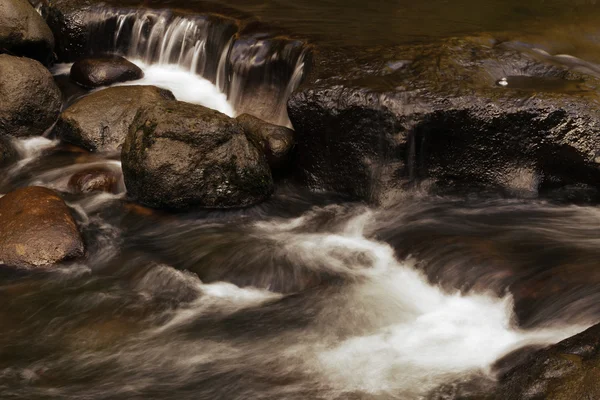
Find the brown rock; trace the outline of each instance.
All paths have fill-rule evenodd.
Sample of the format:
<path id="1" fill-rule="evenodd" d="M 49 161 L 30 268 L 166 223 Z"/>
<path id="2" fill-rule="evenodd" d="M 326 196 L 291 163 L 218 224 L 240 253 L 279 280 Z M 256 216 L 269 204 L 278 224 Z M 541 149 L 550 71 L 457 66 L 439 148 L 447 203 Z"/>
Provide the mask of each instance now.
<path id="1" fill-rule="evenodd" d="M 44 20 L 36 11 L 27 0 L 0 0 L 0 49 L 4 49 L 16 55 L 21 55 L 35 59 L 47 65 L 53 60 L 54 37 L 50 29 Z"/>
<path id="2" fill-rule="evenodd" d="M 55 191 L 41 187 L 28 187 L 15 190 L 0 198 L 0 263 L 11 266 L 28 268 L 52 265 L 61 261 L 78 257 L 83 255 L 84 247 L 80 233 L 70 210 Z"/>
<path id="3" fill-rule="evenodd" d="M 267 158 L 270 166 L 274 169 L 282 168 L 288 164 L 294 147 L 294 131 L 286 127 L 268 123 L 260 119 L 249 114 L 242 114 L 236 118 L 244 130 L 249 139 L 254 142 L 256 146 L 262 150 Z"/>
<path id="4" fill-rule="evenodd" d="M 33 59 L 15 57 L 1 53 L 0 58 L 0 135 L 7 135 L 17 137 L 41 136 L 56 120 L 60 112 L 62 103 L 60 90 L 55 83 L 52 75 L 43 65 Z"/>
<path id="5" fill-rule="evenodd" d="M 153 106 L 161 101 L 175 99 L 170 91 L 151 86 L 121 86 L 104 89 L 84 97 L 66 109 L 60 116 L 55 128 L 56 134 L 65 141 L 77 145 L 89 151 L 114 151 L 120 149 L 135 117 L 142 108 Z"/>
<path id="6" fill-rule="evenodd" d="M 70 77 L 72 81 L 86 88 L 93 88 L 111 85 L 115 83 L 136 80 L 143 78 L 145 73 L 137 66 L 123 57 L 114 55 L 107 55 L 76 61 L 71 68 L 70 73 Z"/>

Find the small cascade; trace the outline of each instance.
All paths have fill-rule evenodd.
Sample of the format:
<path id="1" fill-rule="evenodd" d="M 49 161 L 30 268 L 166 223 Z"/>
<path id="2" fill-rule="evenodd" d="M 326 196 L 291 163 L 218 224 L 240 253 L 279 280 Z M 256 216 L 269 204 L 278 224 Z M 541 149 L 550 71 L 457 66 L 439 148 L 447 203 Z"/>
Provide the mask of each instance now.
<path id="1" fill-rule="evenodd" d="M 201 76 L 216 85 L 226 95 L 236 114 L 249 113 L 275 124 L 291 126 L 286 109 L 287 98 L 300 82 L 304 73 L 305 53 L 304 42 L 265 35 L 240 35 L 236 21 L 220 16 L 179 14 L 169 10 L 131 9 L 120 9 L 95 7 L 88 10 L 85 20 L 89 35 L 88 50 L 91 55 L 109 52 L 123 55 L 130 59 L 141 61 L 145 64 L 176 65 L 180 69 Z"/>
<path id="2" fill-rule="evenodd" d="M 121 54 L 130 58 L 142 60 L 145 64 L 175 64 L 215 83 L 219 58 L 222 53 L 227 51 L 232 37 L 238 31 L 234 21 L 215 16 L 180 16 L 168 10 L 94 8 L 89 11 L 87 18 L 88 30 L 90 34 L 89 48 L 92 53 L 112 52 Z"/>
<path id="3" fill-rule="evenodd" d="M 279 125 L 285 125 L 291 127 L 287 113 L 286 103 L 289 97 L 299 84 L 303 75 L 306 52 L 303 42 L 277 38 L 269 38 L 252 37 L 237 39 L 232 48 L 228 63 L 231 70 L 231 78 L 227 90 L 229 101 L 237 112 L 241 114 L 245 112 L 257 115 L 266 120 Z"/>

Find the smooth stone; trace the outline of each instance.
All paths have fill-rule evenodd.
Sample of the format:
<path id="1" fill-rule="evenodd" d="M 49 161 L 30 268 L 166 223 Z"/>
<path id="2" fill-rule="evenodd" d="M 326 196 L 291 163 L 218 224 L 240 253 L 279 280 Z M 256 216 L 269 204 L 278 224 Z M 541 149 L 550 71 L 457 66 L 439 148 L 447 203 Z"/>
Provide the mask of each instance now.
<path id="1" fill-rule="evenodd" d="M 84 246 L 80 232 L 69 208 L 57 193 L 47 188 L 34 186 L 17 189 L 0 198 L 0 263 L 8 266 L 29 268 L 49 266 L 65 260 L 73 259 L 82 256 L 84 252 Z"/>
<path id="2" fill-rule="evenodd" d="M 0 135 L 8 135 L 16 137 L 22 137 L 39 136 L 49 129 L 56 120 L 60 112 L 62 102 L 60 90 L 55 83 L 51 73 L 41 64 L 37 61 L 27 58 L 16 57 L 4 54 L 0 58 Z"/>
<path id="3" fill-rule="evenodd" d="M 54 58 L 53 52 L 55 43 L 53 34 L 51 30 L 44 20 L 27 0 L 0 0 L 0 51 L 6 51 L 14 55 L 25 56 L 36 60 L 46 65 L 50 64 Z"/>
<path id="4" fill-rule="evenodd" d="M 136 65 L 121 56 L 111 55 L 107 55 L 76 61 L 72 66 L 70 72 L 70 79 L 74 82 L 86 88 L 95 88 L 103 86 L 109 86 L 116 83 L 131 81 L 144 78 L 144 72 Z"/>

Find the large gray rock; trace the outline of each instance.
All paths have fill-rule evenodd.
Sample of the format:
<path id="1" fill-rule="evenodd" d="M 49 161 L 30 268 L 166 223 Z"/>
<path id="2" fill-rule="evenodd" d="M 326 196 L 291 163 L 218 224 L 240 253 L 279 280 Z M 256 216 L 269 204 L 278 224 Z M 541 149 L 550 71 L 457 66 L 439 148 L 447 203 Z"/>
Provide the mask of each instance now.
<path id="1" fill-rule="evenodd" d="M 17 137 L 24 137 L 42 135 L 56 120 L 60 112 L 62 102 L 60 90 L 55 83 L 51 74 L 45 67 L 35 60 L 5 55 L 0 55 L 0 135 L 11 135 Z"/>
<path id="2" fill-rule="evenodd" d="M 53 61 L 54 37 L 50 29 L 44 20 L 27 0 L 0 0 L 0 51 L 8 51 L 13 54 L 26 56 L 37 60 L 47 65 Z"/>
<path id="3" fill-rule="evenodd" d="M 136 115 L 142 108 L 154 105 L 158 102 L 175 99 L 170 91 L 151 86 L 123 86 L 109 88 L 98 91 L 84 97 L 66 109 L 60 116 L 55 128 L 57 135 L 64 140 L 84 148 L 90 151 L 115 151 L 121 148 L 130 127 Z"/>
<path id="4" fill-rule="evenodd" d="M 194 206 L 210 208 L 226 208 L 250 206 L 266 199 L 273 191 L 272 176 L 265 157 L 247 138 L 237 121 L 218 112 L 198 105 L 172 101 L 164 102 L 140 112 L 134 121 L 123 148 L 121 158 L 125 182 L 129 195 L 144 205 L 160 208 L 182 208 Z"/>
<path id="5" fill-rule="evenodd" d="M 430 190 L 446 192 L 458 189 L 495 192 L 518 196 L 536 196 L 549 193 L 559 188 L 572 186 L 592 188 L 600 182 L 600 170 L 597 162 L 600 149 L 600 115 L 595 105 L 600 99 L 594 89 L 600 81 L 592 76 L 573 71 L 584 71 L 590 67 L 583 61 L 565 57 L 556 57 L 522 48 L 513 43 L 500 43 L 484 38 L 446 39 L 435 43 L 376 48 L 336 49 L 315 47 L 312 66 L 299 89 L 288 100 L 288 112 L 296 132 L 295 176 L 311 188 L 338 191 L 357 198 L 379 203 L 393 202 L 397 195 L 416 184 L 427 183 Z"/>
<path id="6" fill-rule="evenodd" d="M 52 190 L 41 187 L 27 187 L 13 191 L 0 198 L 0 263 L 13 267 L 24 267 L 28 268 L 46 266 L 84 255 L 84 247 L 80 233 L 70 210 L 59 196 Z"/>
<path id="7" fill-rule="evenodd" d="M 70 76 L 71 80 L 80 85 L 87 88 L 94 88 L 104 86 L 108 86 L 116 83 L 137 80 L 144 77 L 143 71 L 137 66 L 123 57 L 114 55 L 105 55 L 76 61 L 72 66 L 70 72 Z"/>

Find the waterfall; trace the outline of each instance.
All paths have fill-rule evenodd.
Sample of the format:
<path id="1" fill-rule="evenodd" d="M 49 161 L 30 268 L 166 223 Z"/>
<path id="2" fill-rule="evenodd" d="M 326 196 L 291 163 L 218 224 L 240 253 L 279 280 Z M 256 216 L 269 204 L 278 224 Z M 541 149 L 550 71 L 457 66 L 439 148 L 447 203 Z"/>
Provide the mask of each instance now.
<path id="1" fill-rule="evenodd" d="M 161 10 L 94 7 L 87 10 L 85 21 L 89 35 L 88 50 L 90 54 L 113 53 L 148 64 L 177 65 L 181 68 L 211 81 L 225 94 L 237 114 L 249 113 L 275 124 L 291 126 L 286 109 L 287 98 L 300 83 L 304 70 L 306 50 L 303 42 L 281 37 L 272 37 L 262 34 L 242 35 L 236 21 L 221 16 L 179 14 L 170 10 Z"/>

